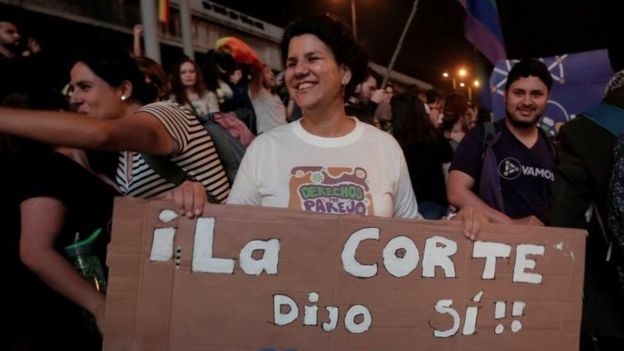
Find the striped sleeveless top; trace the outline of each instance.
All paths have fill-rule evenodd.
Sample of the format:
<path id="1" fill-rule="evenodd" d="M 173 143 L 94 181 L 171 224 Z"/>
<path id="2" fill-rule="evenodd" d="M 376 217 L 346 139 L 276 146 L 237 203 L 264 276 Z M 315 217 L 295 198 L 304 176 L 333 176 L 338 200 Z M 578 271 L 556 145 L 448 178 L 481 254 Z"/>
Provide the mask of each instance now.
<path id="1" fill-rule="evenodd" d="M 167 102 L 156 102 L 142 107 L 139 111 L 151 114 L 162 123 L 177 145 L 176 151 L 167 157 L 177 164 L 195 180 L 201 182 L 210 194 L 218 200 L 223 202 L 229 196 L 230 187 L 222 165 L 210 136 L 195 116 L 183 109 L 178 104 Z M 174 184 L 170 183 L 148 166 L 140 153 L 132 152 L 132 161 L 128 162 L 128 152 L 124 151 L 120 154 L 116 177 L 116 181 L 122 193 L 126 196 L 145 198 L 151 198 L 174 188 Z"/>

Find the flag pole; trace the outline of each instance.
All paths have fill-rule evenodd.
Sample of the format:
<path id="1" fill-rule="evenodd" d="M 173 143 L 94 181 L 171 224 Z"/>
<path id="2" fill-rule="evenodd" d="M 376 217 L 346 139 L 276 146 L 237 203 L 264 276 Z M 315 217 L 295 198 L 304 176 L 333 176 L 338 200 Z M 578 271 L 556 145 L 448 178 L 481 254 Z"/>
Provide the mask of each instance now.
<path id="1" fill-rule="evenodd" d="M 386 86 L 393 67 L 400 51 L 401 50 L 404 39 L 409 28 L 418 6 L 419 0 L 415 0 L 409 17 L 398 42 L 390 62 L 388 67 L 382 84 L 382 88 Z"/>

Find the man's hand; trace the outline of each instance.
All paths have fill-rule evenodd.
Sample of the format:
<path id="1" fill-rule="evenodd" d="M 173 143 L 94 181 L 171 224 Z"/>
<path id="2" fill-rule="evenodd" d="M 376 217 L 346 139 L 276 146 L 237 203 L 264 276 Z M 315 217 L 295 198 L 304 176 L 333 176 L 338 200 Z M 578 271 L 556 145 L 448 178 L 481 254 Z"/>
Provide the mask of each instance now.
<path id="1" fill-rule="evenodd" d="M 205 188 L 202 183 L 194 181 L 186 181 L 175 188 L 159 197 L 159 198 L 173 200 L 178 213 L 185 216 L 190 219 L 191 219 L 202 214 L 204 209 L 204 205 L 208 202 Z"/>
<path id="2" fill-rule="evenodd" d="M 472 241 L 476 240 L 479 233 L 483 225 L 489 223 L 488 219 L 484 212 L 474 207 L 467 205 L 462 208 L 451 220 L 459 220 L 463 222 L 464 228 L 464 236 Z"/>

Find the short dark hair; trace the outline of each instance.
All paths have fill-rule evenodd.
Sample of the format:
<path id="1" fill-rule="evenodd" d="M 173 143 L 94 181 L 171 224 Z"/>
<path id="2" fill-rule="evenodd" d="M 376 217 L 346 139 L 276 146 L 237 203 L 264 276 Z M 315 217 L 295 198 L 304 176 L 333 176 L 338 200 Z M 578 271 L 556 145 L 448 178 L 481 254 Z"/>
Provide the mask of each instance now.
<path id="1" fill-rule="evenodd" d="M 505 85 L 505 91 L 507 91 L 513 82 L 523 77 L 525 78 L 531 76 L 539 78 L 547 87 L 548 91 L 550 91 L 553 83 L 552 77 L 546 65 L 542 62 L 536 59 L 528 58 L 520 61 L 513 66 L 508 75 Z"/>
<path id="2" fill-rule="evenodd" d="M 280 46 L 281 50 L 282 61 L 285 65 L 288 54 L 289 43 L 293 37 L 309 34 L 315 35 L 326 45 L 330 48 L 338 64 L 343 64 L 349 67 L 352 78 L 345 88 L 345 96 L 350 96 L 354 90 L 356 85 L 362 82 L 367 76 L 367 71 L 368 57 L 365 51 L 356 41 L 350 28 L 337 18 L 329 15 L 309 15 L 295 20 L 289 24 L 284 33 Z"/>

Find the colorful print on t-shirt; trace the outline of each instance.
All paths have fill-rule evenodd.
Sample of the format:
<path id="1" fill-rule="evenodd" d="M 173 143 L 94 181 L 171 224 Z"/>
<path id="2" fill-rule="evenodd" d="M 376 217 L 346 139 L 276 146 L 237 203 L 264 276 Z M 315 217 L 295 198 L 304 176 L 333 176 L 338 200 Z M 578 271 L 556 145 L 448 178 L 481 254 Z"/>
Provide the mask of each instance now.
<path id="1" fill-rule="evenodd" d="M 357 214 L 370 216 L 374 214 L 372 198 L 369 188 L 366 170 L 362 168 L 310 166 L 294 167 L 290 172 L 289 189 L 289 208 L 313 212 L 333 214 Z"/>

